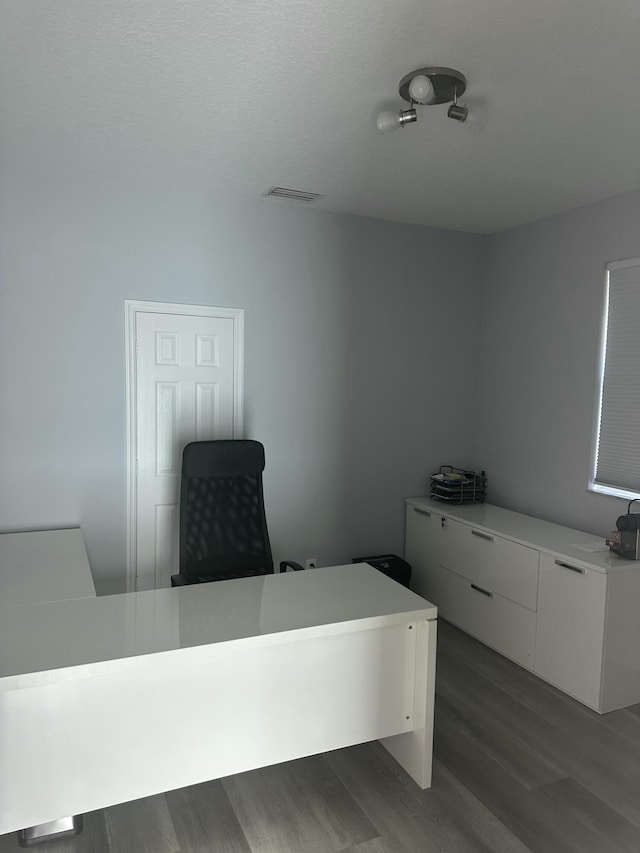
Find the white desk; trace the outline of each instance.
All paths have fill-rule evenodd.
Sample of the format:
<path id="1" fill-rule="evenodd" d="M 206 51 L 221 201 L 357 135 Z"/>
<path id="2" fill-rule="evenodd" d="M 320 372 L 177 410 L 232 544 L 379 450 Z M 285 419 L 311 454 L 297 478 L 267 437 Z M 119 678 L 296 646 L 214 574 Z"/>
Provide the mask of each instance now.
<path id="1" fill-rule="evenodd" d="M 79 528 L 0 534 L 0 607 L 90 597 L 96 595 L 83 538 Z"/>
<path id="2" fill-rule="evenodd" d="M 82 533 L 79 528 L 59 529 L 0 534 L 0 620 L 4 609 L 13 607 L 37 603 L 92 597 L 96 594 Z M 83 825 L 81 816 L 59 817 L 54 824 L 26 827 L 22 840 L 32 843 L 37 839 L 45 840 L 74 832 Z"/>
<path id="3" fill-rule="evenodd" d="M 234 773 L 378 738 L 422 787 L 430 786 L 437 608 L 365 564 L 358 564 L 193 586 L 7 608 L 0 619 L 0 834 Z"/>

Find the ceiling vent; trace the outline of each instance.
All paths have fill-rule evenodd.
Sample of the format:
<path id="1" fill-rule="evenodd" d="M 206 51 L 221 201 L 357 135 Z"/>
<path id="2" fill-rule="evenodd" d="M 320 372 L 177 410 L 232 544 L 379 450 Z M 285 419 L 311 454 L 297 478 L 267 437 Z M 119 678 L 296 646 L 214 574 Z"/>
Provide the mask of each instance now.
<path id="1" fill-rule="evenodd" d="M 311 204 L 324 197 L 322 195 L 315 193 L 299 190 L 280 187 L 272 187 L 262 195 L 266 198 L 272 198 Z"/>

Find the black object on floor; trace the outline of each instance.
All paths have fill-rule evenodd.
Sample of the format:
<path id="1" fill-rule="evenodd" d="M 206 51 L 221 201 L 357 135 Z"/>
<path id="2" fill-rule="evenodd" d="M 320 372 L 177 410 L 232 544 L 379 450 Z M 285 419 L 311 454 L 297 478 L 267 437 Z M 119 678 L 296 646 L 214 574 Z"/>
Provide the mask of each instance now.
<path id="1" fill-rule="evenodd" d="M 395 555 L 384 555 L 357 557 L 352 559 L 352 563 L 366 562 L 389 577 L 408 588 L 410 587 L 411 573 L 411 565 L 403 559 Z"/>

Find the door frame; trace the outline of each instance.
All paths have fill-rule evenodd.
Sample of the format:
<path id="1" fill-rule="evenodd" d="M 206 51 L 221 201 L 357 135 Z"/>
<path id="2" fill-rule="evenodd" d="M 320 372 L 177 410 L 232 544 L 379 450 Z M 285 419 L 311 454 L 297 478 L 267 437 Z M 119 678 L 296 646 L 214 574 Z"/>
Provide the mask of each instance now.
<path id="1" fill-rule="evenodd" d="M 137 430 L 136 407 L 136 313 L 146 313 L 195 316 L 210 318 L 232 319 L 233 323 L 234 361 L 233 369 L 234 389 L 233 438 L 243 438 L 244 344 L 244 308 L 219 307 L 174 303 L 143 301 L 125 299 L 125 375 L 126 459 L 126 592 L 136 592 L 136 536 L 135 531 L 137 487 L 136 474 L 136 442 Z"/>

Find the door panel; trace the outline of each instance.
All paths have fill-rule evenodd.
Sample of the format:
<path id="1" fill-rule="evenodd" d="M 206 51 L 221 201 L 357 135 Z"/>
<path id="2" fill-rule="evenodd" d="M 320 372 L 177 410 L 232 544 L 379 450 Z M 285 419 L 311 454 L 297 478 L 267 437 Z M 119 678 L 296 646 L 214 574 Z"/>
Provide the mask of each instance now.
<path id="1" fill-rule="evenodd" d="M 235 420 L 238 409 L 237 393 L 235 324 L 233 318 L 141 311 L 135 311 L 135 389 L 133 400 L 135 424 L 135 507 L 134 520 L 136 589 L 160 588 L 170 585 L 170 575 L 178 570 L 178 506 L 182 450 L 189 441 L 240 437 Z"/>

